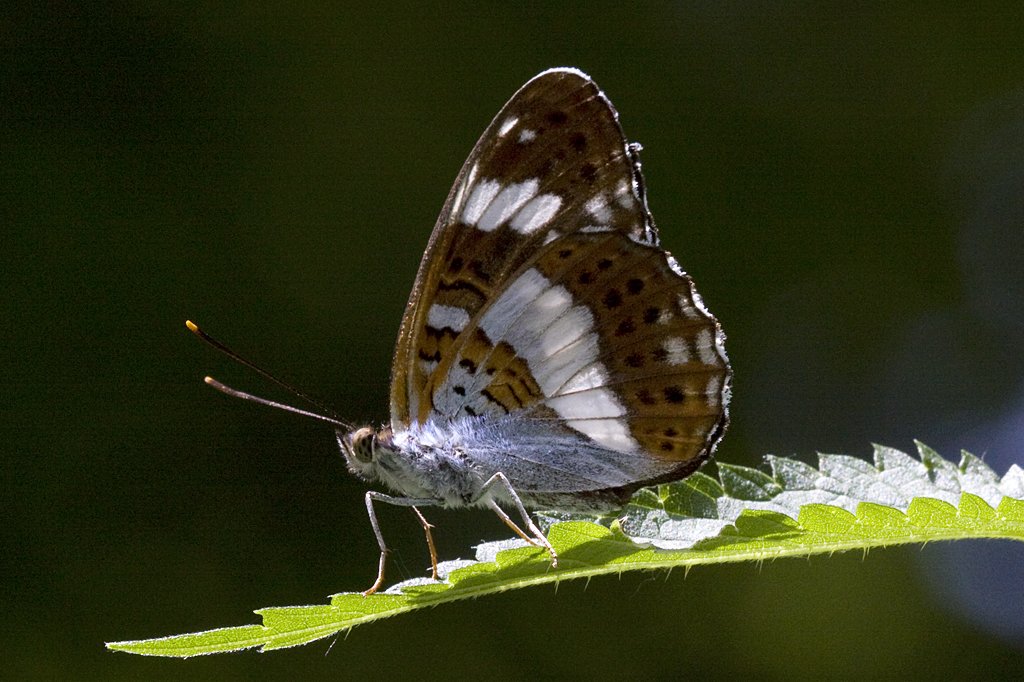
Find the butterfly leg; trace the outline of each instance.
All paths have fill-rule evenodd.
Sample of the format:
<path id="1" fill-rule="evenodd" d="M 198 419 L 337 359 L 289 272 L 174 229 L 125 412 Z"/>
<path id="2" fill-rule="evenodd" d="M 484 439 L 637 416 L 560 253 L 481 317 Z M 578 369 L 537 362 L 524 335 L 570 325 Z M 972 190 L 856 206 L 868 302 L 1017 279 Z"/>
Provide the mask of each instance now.
<path id="1" fill-rule="evenodd" d="M 480 496 L 486 495 L 491 488 L 497 485 L 501 486 L 512 501 L 523 520 L 524 524 L 529 530 L 532 536 L 523 531 L 500 507 L 492 498 L 487 501 L 488 507 L 514 532 L 532 545 L 545 548 L 550 553 L 552 568 L 558 567 L 558 558 L 556 552 L 541 530 L 533 521 L 518 495 L 507 478 L 503 473 L 497 472 L 482 487 Z"/>
<path id="2" fill-rule="evenodd" d="M 381 552 L 377 577 L 373 585 L 362 593 L 366 597 L 378 591 L 383 584 L 385 577 L 386 560 L 389 550 L 385 544 L 375 512 L 373 503 L 377 501 L 399 506 L 412 507 L 423 524 L 427 536 L 433 569 L 434 580 L 437 576 L 436 556 L 429 524 L 416 507 L 417 505 L 424 506 L 436 504 L 436 500 L 419 498 L 403 498 L 395 497 L 374 491 L 368 491 L 365 496 L 365 502 L 372 528 Z"/>
<path id="3" fill-rule="evenodd" d="M 489 499 L 488 504 L 489 508 L 517 535 L 522 539 L 534 546 L 540 546 L 536 540 L 524 532 L 495 501 Z"/>
<path id="4" fill-rule="evenodd" d="M 417 507 L 413 505 L 412 509 L 417 516 L 424 530 L 431 561 L 432 577 L 433 580 L 438 580 L 438 565 L 437 554 L 431 530 L 434 526 L 428 522 Z"/>

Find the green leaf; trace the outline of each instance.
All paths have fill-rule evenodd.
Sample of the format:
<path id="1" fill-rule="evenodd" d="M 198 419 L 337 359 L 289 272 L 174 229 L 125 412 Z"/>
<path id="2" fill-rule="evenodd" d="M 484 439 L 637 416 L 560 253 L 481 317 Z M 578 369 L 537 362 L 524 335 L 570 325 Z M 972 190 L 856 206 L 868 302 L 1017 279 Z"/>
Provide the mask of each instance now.
<path id="1" fill-rule="evenodd" d="M 639 492 L 615 518 L 551 512 L 538 514 L 559 557 L 557 570 L 552 568 L 547 553 L 517 539 L 478 545 L 475 559 L 441 562 L 442 582 L 422 578 L 402 582 L 379 594 L 340 593 L 332 596 L 330 604 L 259 609 L 263 623 L 161 638 L 107 643 L 109 649 L 145 655 L 185 657 L 253 648 L 263 651 L 294 646 L 328 637 L 359 625 L 425 607 L 531 586 L 632 570 L 670 569 L 674 567 L 769 559 L 953 539 L 998 538 L 1024 540 L 1024 470 L 1015 465 L 1000 479 L 983 461 L 965 452 L 956 466 L 918 442 L 919 460 L 885 446 L 874 447 L 874 464 L 844 455 L 819 455 L 818 468 L 788 458 L 766 457 L 768 471 L 718 463 L 718 479 L 699 471 L 683 481 Z"/>

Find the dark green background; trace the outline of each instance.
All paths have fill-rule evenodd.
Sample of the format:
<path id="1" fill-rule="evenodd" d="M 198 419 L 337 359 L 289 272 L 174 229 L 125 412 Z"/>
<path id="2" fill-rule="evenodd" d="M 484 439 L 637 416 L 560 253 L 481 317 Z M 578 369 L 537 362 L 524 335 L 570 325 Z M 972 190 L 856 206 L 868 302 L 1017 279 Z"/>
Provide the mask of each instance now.
<path id="1" fill-rule="evenodd" d="M 333 592 L 366 587 L 378 557 L 362 504 L 363 486 L 346 474 L 331 431 L 313 422 L 225 398 L 200 383 L 204 373 L 272 397 L 288 398 L 197 342 L 182 326 L 188 316 L 355 420 L 384 420 L 392 343 L 420 256 L 450 184 L 477 136 L 516 88 L 543 68 L 571 64 L 591 73 L 618 106 L 627 135 L 641 142 L 651 204 L 666 247 L 679 258 L 724 326 L 736 374 L 732 426 L 719 455 L 728 462 L 755 464 L 768 452 L 812 460 L 815 449 L 869 456 L 871 440 L 907 449 L 917 436 L 955 458 L 961 446 L 980 453 L 1002 473 L 1021 450 L 1005 425 L 1021 412 L 1024 350 L 1024 22 L 1015 2 L 959 13 L 911 8 L 838 12 L 801 4 L 716 3 L 563 6 L 454 3 L 432 6 L 188 3 L 104 4 L 48 10 L 35 3 L 3 10 L 0 98 L 3 322 L 3 671 L 12 678 L 151 679 L 281 677 L 379 678 L 700 677 L 1020 677 L 1024 634 L 1014 624 L 983 628 L 976 609 L 948 585 L 971 585 L 1020 623 L 1024 582 L 999 585 L 1003 566 L 1024 556 L 1007 543 L 936 546 L 622 577 L 534 589 L 422 612 L 354 630 L 325 657 L 326 642 L 268 655 L 248 653 L 182 662 L 106 653 L 101 643 L 255 622 L 251 608 L 323 601 Z M 487 512 L 433 512 L 442 556 L 467 555 L 473 543 L 506 535 Z M 392 577 L 419 575 L 427 563 L 419 530 L 408 511 L 384 510 L 381 519 L 398 554 Z"/>

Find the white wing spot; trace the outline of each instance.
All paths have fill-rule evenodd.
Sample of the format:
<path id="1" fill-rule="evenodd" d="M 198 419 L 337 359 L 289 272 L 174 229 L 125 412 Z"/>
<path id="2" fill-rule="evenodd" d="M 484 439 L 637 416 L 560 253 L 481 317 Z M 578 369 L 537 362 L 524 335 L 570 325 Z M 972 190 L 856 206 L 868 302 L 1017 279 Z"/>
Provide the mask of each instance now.
<path id="1" fill-rule="evenodd" d="M 577 420 L 577 425 L 569 424 L 589 435 L 585 426 L 589 419 L 600 418 L 601 422 L 607 419 L 614 419 L 625 416 L 625 409 L 608 389 L 595 389 L 589 391 L 557 396 L 546 400 L 547 404 L 553 408 L 564 418 L 568 420 Z"/>
<path id="2" fill-rule="evenodd" d="M 598 342 L 596 333 L 582 333 L 577 339 L 545 358 L 538 358 L 530 367 L 531 371 L 547 397 L 566 392 L 561 388 L 586 366 L 587 358 L 597 357 Z"/>
<path id="3" fill-rule="evenodd" d="M 547 244 L 559 238 L 562 235 L 556 230 L 551 229 L 545 237 L 543 244 Z"/>
<path id="4" fill-rule="evenodd" d="M 612 390 L 604 387 L 608 380 L 606 368 L 597 360 L 600 351 L 592 312 L 585 305 L 573 305 L 573 295 L 563 286 L 554 284 L 532 267 L 514 280 L 500 295 L 480 319 L 480 327 L 493 342 L 503 341 L 510 344 L 518 356 L 522 357 L 547 398 L 546 403 L 574 429 L 604 447 L 620 452 L 636 452 L 640 446 L 631 435 L 625 418 L 626 410 Z"/>
<path id="5" fill-rule="evenodd" d="M 663 348 L 667 354 L 667 362 L 672 365 L 681 365 L 689 362 L 689 352 L 685 340 L 680 337 L 672 337 L 665 340 L 663 344 Z"/>
<path id="6" fill-rule="evenodd" d="M 475 225 L 497 194 L 500 188 L 500 184 L 496 181 L 490 181 L 484 180 L 477 184 L 473 184 L 468 197 L 462 216 L 462 222 L 468 225 Z"/>
<path id="7" fill-rule="evenodd" d="M 605 223 L 609 223 L 612 218 L 612 214 L 607 202 L 603 195 L 599 194 L 593 197 L 585 203 L 585 208 L 598 222 Z"/>
<path id="8" fill-rule="evenodd" d="M 435 303 L 428 309 L 427 324 L 437 330 L 449 328 L 457 332 L 464 330 L 470 321 L 469 314 L 462 308 L 455 306 L 449 306 Z"/>
<path id="9" fill-rule="evenodd" d="M 618 184 L 615 191 L 615 198 L 617 203 L 622 207 L 626 209 L 632 209 L 636 203 L 632 193 L 630 184 L 625 180 L 621 180 Z"/>
<path id="10" fill-rule="evenodd" d="M 610 390 L 603 388 L 598 388 L 581 392 L 557 396 L 546 401 L 566 422 L 568 426 L 582 433 L 604 447 L 621 452 L 633 452 L 640 446 L 630 433 L 627 422 L 622 418 L 626 414 L 625 409 Z"/>
<path id="11" fill-rule="evenodd" d="M 504 137 L 518 122 L 518 117 L 512 116 L 504 121 L 501 126 L 498 132 L 498 137 Z"/>
<path id="12" fill-rule="evenodd" d="M 588 225 L 580 228 L 579 232 L 584 233 L 600 233 L 611 232 L 612 228 L 607 225 L 602 224 L 600 225 Z"/>
<path id="13" fill-rule="evenodd" d="M 666 325 L 670 323 L 673 318 L 673 314 L 670 309 L 666 308 L 660 310 L 658 316 L 657 323 L 660 325 Z"/>
<path id="14" fill-rule="evenodd" d="M 567 425 L 583 433 L 599 444 L 611 450 L 619 452 L 634 452 L 639 450 L 639 443 L 632 437 L 627 423 L 624 419 L 612 418 L 598 419 L 568 420 Z M 610 391 L 602 390 L 598 392 L 611 400 L 616 400 Z"/>
<path id="15" fill-rule="evenodd" d="M 505 338 L 527 362 L 545 358 L 552 352 L 566 343 L 558 344 L 557 339 L 543 343 L 549 331 L 561 329 L 561 325 L 556 324 L 563 315 L 567 314 L 572 306 L 572 296 L 563 286 L 550 286 L 526 306 L 516 322 L 507 331 Z"/>
<path id="16" fill-rule="evenodd" d="M 447 370 L 444 382 L 434 393 L 432 398 L 433 406 L 438 413 L 444 415 L 455 415 L 468 405 L 479 414 L 487 410 L 486 400 L 483 396 L 473 393 L 467 393 L 466 387 L 472 383 L 473 378 L 464 367 L 453 363 Z M 457 394 L 455 390 L 456 387 L 462 387 L 462 391 Z"/>
<path id="17" fill-rule="evenodd" d="M 478 228 L 487 232 L 492 231 L 503 224 L 527 202 L 531 200 L 536 195 L 539 185 L 538 179 L 532 179 L 519 183 L 514 183 L 507 186 L 497 194 L 476 223 Z"/>
<path id="18" fill-rule="evenodd" d="M 608 383 L 608 376 L 605 368 L 603 364 L 599 362 L 595 362 L 584 370 L 579 372 L 569 381 L 565 383 L 560 393 L 565 394 L 597 388 L 604 386 Z"/>
<path id="19" fill-rule="evenodd" d="M 544 227 L 555 215 L 561 206 L 562 198 L 553 194 L 543 194 L 533 198 L 520 209 L 512 220 L 510 225 L 513 230 L 522 234 L 529 234 Z"/>
<path id="20" fill-rule="evenodd" d="M 714 408 L 718 406 L 720 402 L 721 386 L 721 377 L 717 376 L 712 376 L 709 380 L 706 389 L 706 394 L 707 404 L 710 408 Z"/>
<path id="21" fill-rule="evenodd" d="M 551 284 L 535 269 L 530 269 L 515 279 L 493 303 L 480 319 L 479 326 L 494 343 L 505 338 L 511 326 L 518 323 L 518 318 L 524 311 Z"/>
<path id="22" fill-rule="evenodd" d="M 716 351 L 713 338 L 710 330 L 704 329 L 698 333 L 695 345 L 698 355 L 702 363 L 706 365 L 714 365 L 718 364 L 719 357 Z"/>
<path id="23" fill-rule="evenodd" d="M 522 356 L 527 359 L 532 373 L 546 396 L 568 392 L 564 385 L 584 366 L 597 346 L 597 336 L 593 331 L 593 317 L 589 310 L 581 306 L 574 306 L 545 330 L 531 343 L 519 351 Z"/>
<path id="24" fill-rule="evenodd" d="M 690 297 L 686 294 L 679 294 L 678 299 L 679 308 L 684 317 L 693 320 L 701 318 L 698 308 L 693 305 Z"/>
<path id="25" fill-rule="evenodd" d="M 521 144 L 525 144 L 531 142 L 536 138 L 537 134 L 535 130 L 529 129 L 523 129 L 520 133 L 518 137 L 518 142 Z"/>
<path id="26" fill-rule="evenodd" d="M 465 197 L 467 188 L 474 184 L 475 179 L 478 169 L 478 163 L 475 163 L 466 177 L 466 179 L 460 184 L 453 201 L 451 211 L 453 215 L 458 215 L 462 208 L 462 203 Z"/>

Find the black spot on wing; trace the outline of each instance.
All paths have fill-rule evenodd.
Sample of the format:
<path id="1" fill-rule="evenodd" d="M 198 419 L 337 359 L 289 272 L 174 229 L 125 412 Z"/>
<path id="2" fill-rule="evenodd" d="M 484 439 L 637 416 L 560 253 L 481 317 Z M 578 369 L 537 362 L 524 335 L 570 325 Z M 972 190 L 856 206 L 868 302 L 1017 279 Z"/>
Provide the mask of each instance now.
<path id="1" fill-rule="evenodd" d="M 619 291 L 615 289 L 610 289 L 603 298 L 604 307 L 611 309 L 616 308 L 622 304 L 622 297 Z"/>
<path id="2" fill-rule="evenodd" d="M 679 386 L 669 386 L 664 389 L 664 394 L 667 401 L 674 404 L 682 403 L 685 399 L 685 395 Z"/>
<path id="3" fill-rule="evenodd" d="M 568 116 L 566 112 L 561 110 L 552 110 L 547 116 L 547 121 L 553 125 L 564 125 L 568 120 Z"/>

